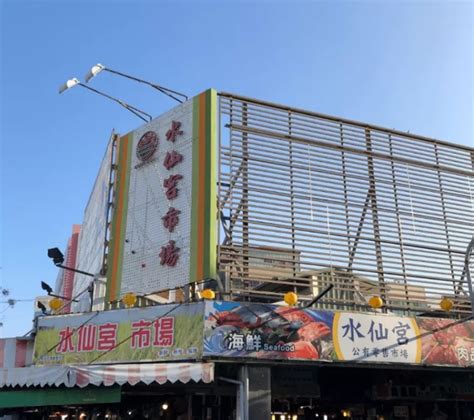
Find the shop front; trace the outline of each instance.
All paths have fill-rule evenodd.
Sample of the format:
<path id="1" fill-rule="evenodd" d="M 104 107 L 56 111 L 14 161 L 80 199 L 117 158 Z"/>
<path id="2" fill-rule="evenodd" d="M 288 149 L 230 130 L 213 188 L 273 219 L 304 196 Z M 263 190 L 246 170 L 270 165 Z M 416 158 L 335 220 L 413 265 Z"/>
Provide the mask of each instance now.
<path id="1" fill-rule="evenodd" d="M 0 407 L 4 413 L 23 418 L 43 418 L 51 415 L 60 418 L 183 418 L 196 420 L 223 419 L 332 419 L 343 418 L 379 420 L 386 419 L 419 419 L 446 418 L 463 419 L 472 418 L 474 395 L 474 322 L 467 319 L 412 318 L 387 314 L 339 312 L 265 304 L 222 301 L 189 303 L 46 317 L 39 321 L 31 363 L 22 367 L 5 367 L 0 372 Z"/>
<path id="2" fill-rule="evenodd" d="M 33 419 L 51 416 L 61 418 L 80 418 L 84 419 L 107 418 L 176 418 L 179 414 L 191 419 L 196 404 L 193 400 L 194 395 L 213 395 L 214 363 L 194 363 L 157 363 L 98 365 L 90 366 L 68 365 L 58 366 L 13 368 L 3 370 L 3 378 L 1 382 L 0 404 L 3 414 L 13 415 L 17 418 Z"/>

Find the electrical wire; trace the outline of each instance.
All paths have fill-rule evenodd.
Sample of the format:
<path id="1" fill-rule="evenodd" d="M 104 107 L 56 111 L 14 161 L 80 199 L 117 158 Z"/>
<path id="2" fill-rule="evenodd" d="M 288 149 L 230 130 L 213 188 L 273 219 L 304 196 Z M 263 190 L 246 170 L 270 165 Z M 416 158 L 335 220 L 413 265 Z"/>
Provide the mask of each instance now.
<path id="1" fill-rule="evenodd" d="M 75 329 L 68 335 L 64 337 L 57 343 L 49 349 L 42 356 L 48 354 L 63 342 L 71 337 L 84 326 L 99 314 L 102 311 L 97 311 L 92 317 L 88 318 L 85 322 Z M 112 348 L 101 354 L 94 359 L 87 364 L 90 364 L 101 358 L 130 339 L 133 335 L 130 335 L 118 343 Z M 180 303 L 155 319 L 151 322 L 156 322 L 173 311 L 177 309 L 183 305 L 191 302 L 191 298 Z M 193 284 L 198 284 L 206 282 L 211 279 L 206 279 L 201 281 L 192 283 Z M 75 297 L 75 299 L 89 289 L 87 287 Z M 165 289 L 164 291 L 168 291 L 173 289 Z M 176 287 L 175 290 L 182 287 Z M 159 291 L 155 293 L 160 293 Z"/>
<path id="2" fill-rule="evenodd" d="M 9 305 L 1 311 L 0 310 L 0 314 L 6 313 L 5 312 L 9 309 L 13 307 Z"/>
<path id="3" fill-rule="evenodd" d="M 107 354 L 116 349 L 120 346 L 126 342 L 131 338 L 133 334 L 131 334 L 116 344 L 110 349 L 100 354 L 95 358 L 88 363 L 88 365 L 89 365 L 95 362 L 99 359 L 103 357 Z M 168 311 L 151 321 L 153 323 L 158 321 L 162 318 L 168 315 L 175 310 L 179 308 L 183 305 L 191 302 L 193 300 L 189 299 L 178 304 L 174 307 L 172 308 Z"/>
<path id="4" fill-rule="evenodd" d="M 425 337 L 447 329 L 453 326 L 462 324 L 463 323 L 474 319 L 474 314 L 469 316 L 461 319 L 448 324 L 423 333 L 413 337 L 407 339 L 407 341 L 403 343 L 398 343 L 380 349 L 379 352 L 382 352 L 394 349 L 396 348 Z M 362 361 L 369 357 L 370 357 L 374 354 L 367 354 L 369 355 L 364 355 L 354 359 L 349 360 L 351 361 Z"/>
<path id="5" fill-rule="evenodd" d="M 89 318 L 83 323 L 78 327 L 75 329 L 68 335 L 64 337 L 58 342 L 44 353 L 43 355 L 39 356 L 40 357 L 44 356 L 51 352 L 53 350 L 58 346 L 71 337 L 84 326 L 90 321 L 97 316 L 100 312 L 101 311 L 97 311 L 96 313 Z"/>
<path id="6" fill-rule="evenodd" d="M 0 301 L 0 304 L 7 304 L 11 305 L 10 301 L 11 302 L 12 300 L 14 305 L 17 302 L 32 302 L 36 299 L 12 299 L 9 301 Z"/>
<path id="7" fill-rule="evenodd" d="M 81 328 L 85 325 L 96 316 L 100 313 L 99 312 L 98 310 L 94 315 L 87 320 L 76 329 L 75 329 L 67 336 L 63 338 L 46 352 L 41 356 L 43 356 L 49 353 L 60 344 L 67 339 L 69 339 L 73 335 Z M 69 301 L 64 304 L 59 308 L 57 312 L 59 312 L 66 306 L 79 297 L 84 293 L 89 290 L 89 285 L 87 288 L 83 290 L 75 296 Z M 27 336 L 30 332 L 34 331 L 35 327 L 25 334 L 22 336 Z"/>
<path id="8" fill-rule="evenodd" d="M 58 313 L 68 305 L 70 304 L 79 297 L 86 292 L 90 290 L 89 289 L 90 285 L 89 286 L 80 292 L 75 296 L 73 297 L 61 306 L 56 312 Z"/>
<path id="9" fill-rule="evenodd" d="M 202 280 L 190 283 L 185 284 L 187 285 L 177 286 L 172 288 L 168 288 L 156 291 L 142 295 L 137 295 L 137 296 L 146 298 L 146 297 L 157 294 L 168 292 L 170 291 L 182 289 L 187 286 L 197 285 L 204 284 L 211 281 L 218 281 L 216 280 L 211 278 L 207 278 Z M 111 304 L 113 304 L 118 302 L 122 299 L 118 299 L 108 302 Z"/>

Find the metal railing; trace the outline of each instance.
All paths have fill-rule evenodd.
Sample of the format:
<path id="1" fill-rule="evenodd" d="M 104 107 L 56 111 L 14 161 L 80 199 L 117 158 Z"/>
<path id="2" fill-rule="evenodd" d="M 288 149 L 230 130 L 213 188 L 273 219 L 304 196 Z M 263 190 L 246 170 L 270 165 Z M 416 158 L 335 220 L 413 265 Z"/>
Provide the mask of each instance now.
<path id="1" fill-rule="evenodd" d="M 454 312 L 470 312 L 469 290 L 464 270 L 465 251 L 474 231 L 474 149 L 428 138 L 225 93 L 219 93 L 220 149 L 219 202 L 221 216 L 220 242 L 218 256 L 219 268 L 232 299 L 278 301 L 287 290 L 296 290 L 302 299 L 310 299 L 330 282 L 336 286 L 320 303 L 321 308 L 364 310 L 371 295 L 378 294 L 385 300 L 387 310 L 402 312 L 439 310 L 439 302 L 444 296 L 454 300 Z"/>

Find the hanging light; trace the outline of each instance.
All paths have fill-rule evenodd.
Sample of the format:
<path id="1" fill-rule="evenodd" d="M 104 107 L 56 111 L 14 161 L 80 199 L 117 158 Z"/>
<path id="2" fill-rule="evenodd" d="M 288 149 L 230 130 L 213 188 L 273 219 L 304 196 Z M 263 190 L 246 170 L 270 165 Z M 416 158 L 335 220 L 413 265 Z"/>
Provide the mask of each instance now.
<path id="1" fill-rule="evenodd" d="M 162 409 L 162 410 L 166 411 L 169 407 L 168 403 L 166 402 L 164 403 L 163 403 L 161 407 Z"/>
<path id="2" fill-rule="evenodd" d="M 448 312 L 453 308 L 454 304 L 452 300 L 446 297 L 442 299 L 439 304 L 442 310 Z"/>
<path id="3" fill-rule="evenodd" d="M 85 78 L 86 83 L 87 83 L 94 77 L 106 68 L 106 67 L 99 63 L 98 63 L 92 67 L 86 75 Z"/>
<path id="4" fill-rule="evenodd" d="M 375 295 L 370 298 L 368 302 L 369 306 L 375 309 L 377 309 L 381 308 L 384 304 L 384 303 L 381 297 L 377 295 Z"/>
<path id="5" fill-rule="evenodd" d="M 67 90 L 68 90 L 81 83 L 80 82 L 77 78 L 73 78 L 68 80 L 64 83 L 64 84 L 60 86 L 59 91 L 60 94 Z"/>
<path id="6" fill-rule="evenodd" d="M 54 298 L 50 300 L 48 304 L 51 309 L 55 312 L 57 312 L 63 305 L 63 300 L 57 297 L 54 297 Z"/>
<path id="7" fill-rule="evenodd" d="M 284 302 L 290 306 L 292 306 L 296 305 L 298 301 L 298 297 L 296 293 L 289 291 L 291 292 L 287 292 L 284 296 Z"/>
<path id="8" fill-rule="evenodd" d="M 134 293 L 130 292 L 124 295 L 121 300 L 124 305 L 128 308 L 133 307 L 136 303 L 137 301 L 137 297 Z"/>
<path id="9" fill-rule="evenodd" d="M 87 83 L 93 78 L 103 71 L 104 71 L 144 84 L 150 86 L 155 89 L 177 101 L 181 103 L 188 100 L 187 95 L 165 87 L 139 78 L 107 67 L 102 64 L 98 63 L 88 71 L 85 77 Z"/>
<path id="10" fill-rule="evenodd" d="M 121 100 L 96 89 L 90 87 L 82 83 L 76 78 L 68 79 L 64 84 L 60 86 L 59 91 L 60 94 L 76 86 L 79 86 L 97 94 L 113 101 L 117 103 L 147 123 L 153 119 L 151 115 L 133 106 L 132 106 Z M 49 250 L 48 255 L 49 257 Z"/>
<path id="11" fill-rule="evenodd" d="M 214 300 L 215 298 L 215 292 L 211 289 L 204 289 L 201 293 L 201 297 L 206 300 Z"/>

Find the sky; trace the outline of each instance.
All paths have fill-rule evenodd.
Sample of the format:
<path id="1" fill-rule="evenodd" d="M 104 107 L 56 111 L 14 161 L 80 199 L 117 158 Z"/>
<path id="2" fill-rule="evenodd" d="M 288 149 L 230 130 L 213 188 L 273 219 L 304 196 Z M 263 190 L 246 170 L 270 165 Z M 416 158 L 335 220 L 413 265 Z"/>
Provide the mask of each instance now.
<path id="1" fill-rule="evenodd" d="M 0 0 L 1 73 L 0 106 L 1 148 L 1 238 L 0 287 L 10 290 L 10 297 L 18 300 L 14 308 L 0 302 L 0 336 L 20 336 L 30 330 L 33 313 L 33 298 L 41 294 L 40 281 L 54 284 L 58 272 L 46 255 L 48 248 L 58 246 L 64 250 L 73 223 L 81 223 L 85 207 L 112 129 L 124 134 L 139 126 L 142 122 L 118 105 L 78 87 L 59 95 L 57 87 L 71 77 L 83 79 L 88 69 L 97 62 L 193 96 L 210 87 L 225 91 L 423 135 L 474 147 L 474 3 L 470 1 L 225 1 L 111 1 L 62 1 Z M 174 106 L 174 102 L 150 88 L 107 74 L 102 74 L 90 84 L 156 116 Z"/>

